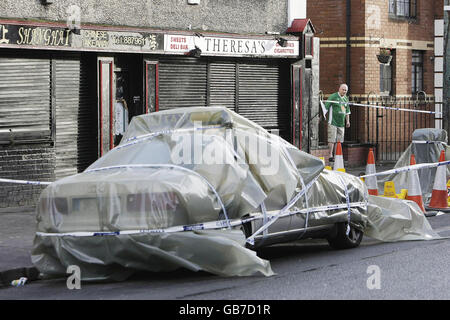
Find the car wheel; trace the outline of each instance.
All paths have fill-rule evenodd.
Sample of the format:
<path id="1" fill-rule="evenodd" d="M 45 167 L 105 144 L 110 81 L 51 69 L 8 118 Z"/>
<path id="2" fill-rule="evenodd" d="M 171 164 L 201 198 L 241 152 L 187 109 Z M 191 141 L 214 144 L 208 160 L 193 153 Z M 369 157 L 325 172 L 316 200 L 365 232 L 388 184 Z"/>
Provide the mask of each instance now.
<path id="1" fill-rule="evenodd" d="M 351 226 L 350 227 L 350 232 L 348 236 L 346 233 L 348 223 L 346 222 L 344 223 L 337 223 L 335 226 L 335 231 L 332 236 L 327 238 L 328 242 L 332 248 L 337 249 L 346 249 L 358 247 L 361 242 L 363 237 L 363 232 Z"/>

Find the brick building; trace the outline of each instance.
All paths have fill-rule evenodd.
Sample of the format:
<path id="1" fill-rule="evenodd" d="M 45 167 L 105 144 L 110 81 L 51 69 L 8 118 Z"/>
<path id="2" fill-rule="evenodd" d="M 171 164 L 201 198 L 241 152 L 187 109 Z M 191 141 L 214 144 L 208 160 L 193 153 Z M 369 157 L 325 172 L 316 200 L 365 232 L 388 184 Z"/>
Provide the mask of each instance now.
<path id="1" fill-rule="evenodd" d="M 408 104 L 403 101 L 408 101 L 414 104 L 417 99 L 434 98 L 436 93 L 436 102 L 442 102 L 442 91 L 435 79 L 440 79 L 439 72 L 435 76 L 435 71 L 442 62 L 440 58 L 435 59 L 435 21 L 443 18 L 443 0 L 348 0 L 344 1 L 326 0 L 308 1 L 308 14 L 316 28 L 316 36 L 320 38 L 320 86 L 325 98 L 337 90 L 340 83 L 348 83 L 350 97 L 364 103 L 370 100 L 383 102 L 395 100 L 402 106 Z M 352 143 L 367 143 L 377 139 L 387 139 L 387 137 L 395 137 L 404 131 L 410 131 L 419 126 L 442 126 L 441 120 L 427 119 L 422 125 L 413 120 L 404 120 L 397 115 L 371 112 L 357 107 L 352 107 L 351 128 L 346 134 L 346 140 Z M 403 123 L 396 127 L 378 128 L 376 121 Z M 404 147 L 403 143 L 391 152 L 398 155 Z M 325 150 L 316 150 L 317 154 L 326 154 Z M 321 134 L 321 144 L 326 138 L 326 134 Z M 427 106 L 430 110 L 435 108 L 434 103 Z M 398 141 L 391 141 L 392 146 Z M 377 130 L 371 131 L 377 125 Z M 441 107 L 437 103 L 436 108 Z"/>

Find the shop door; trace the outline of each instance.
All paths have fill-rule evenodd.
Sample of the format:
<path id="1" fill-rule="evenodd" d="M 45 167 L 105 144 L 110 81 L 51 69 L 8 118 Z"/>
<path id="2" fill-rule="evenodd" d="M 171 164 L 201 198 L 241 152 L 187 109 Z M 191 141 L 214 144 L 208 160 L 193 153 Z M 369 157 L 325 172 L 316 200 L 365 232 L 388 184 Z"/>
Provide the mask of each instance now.
<path id="1" fill-rule="evenodd" d="M 114 83 L 113 79 L 114 75 L 113 71 L 114 69 L 114 59 L 111 57 L 98 57 L 97 61 L 98 69 L 97 73 L 98 77 L 97 81 L 98 85 L 98 118 L 99 123 L 98 127 L 99 133 L 99 143 L 98 148 L 100 157 L 107 153 L 114 146 L 113 127 L 113 110 L 115 97 L 114 96 Z"/>

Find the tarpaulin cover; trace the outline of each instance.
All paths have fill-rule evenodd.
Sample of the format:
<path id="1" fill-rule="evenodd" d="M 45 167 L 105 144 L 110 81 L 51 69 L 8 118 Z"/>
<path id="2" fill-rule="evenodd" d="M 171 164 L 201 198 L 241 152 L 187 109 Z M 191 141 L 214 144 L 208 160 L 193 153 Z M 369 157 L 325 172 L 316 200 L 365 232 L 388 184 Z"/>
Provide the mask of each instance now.
<path id="1" fill-rule="evenodd" d="M 37 230 L 31 260 L 44 276 L 65 276 L 68 265 L 79 265 L 83 280 L 123 280 L 138 270 L 153 271 L 171 271 L 182 267 L 195 271 L 202 270 L 224 276 L 245 276 L 260 272 L 265 275 L 273 275 L 270 263 L 245 247 L 246 239 L 240 224 L 231 224 L 249 216 L 259 216 L 262 227 L 262 206 L 269 212 L 278 212 L 291 202 L 292 221 L 298 219 L 311 227 L 350 220 L 352 225 L 362 230 L 368 230 L 370 236 L 386 241 L 409 240 L 414 233 L 417 238 L 430 239 L 431 229 L 426 220 L 416 224 L 418 212 L 413 204 L 374 200 L 367 195 L 367 189 L 359 178 L 343 173 L 325 170 L 321 160 L 298 149 L 254 123 L 223 107 L 191 107 L 154 113 L 133 118 L 120 144 L 90 166 L 85 172 L 56 181 L 42 192 L 37 209 Z M 337 209 L 295 212 L 304 209 L 336 204 L 346 205 Z M 391 208 L 401 209 L 401 214 L 393 214 Z M 303 197 L 297 195 L 309 188 Z M 365 204 L 351 207 L 354 202 Z"/>
<path id="2" fill-rule="evenodd" d="M 447 133 L 444 129 L 424 128 L 414 130 L 412 137 L 412 142 L 402 154 L 393 169 L 410 166 L 411 153 L 415 155 L 416 164 L 429 163 L 434 163 L 439 162 L 441 151 L 445 149 L 445 159 L 450 161 L 450 146 L 448 146 L 448 138 Z M 437 168 L 424 168 L 418 170 L 419 180 L 423 198 L 425 205 L 429 202 L 431 196 Z M 408 189 L 408 172 L 400 172 L 382 176 L 377 178 L 379 194 L 383 194 L 384 190 L 384 183 L 387 181 L 394 181 L 396 192 L 400 193 L 401 189 Z M 446 182 L 450 177 L 450 170 L 448 165 L 447 169 Z"/>

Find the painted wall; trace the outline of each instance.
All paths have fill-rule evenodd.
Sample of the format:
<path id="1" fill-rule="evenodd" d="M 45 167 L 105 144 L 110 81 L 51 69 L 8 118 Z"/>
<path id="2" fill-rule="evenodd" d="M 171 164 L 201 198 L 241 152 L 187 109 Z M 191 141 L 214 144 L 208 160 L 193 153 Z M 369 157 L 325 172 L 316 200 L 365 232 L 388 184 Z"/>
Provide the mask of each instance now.
<path id="1" fill-rule="evenodd" d="M 288 0 L 201 0 L 199 5 L 189 5 L 187 0 L 58 0 L 49 5 L 42 5 L 40 0 L 19 1 L 15 0 L 2 0 L 0 4 L 0 18 L 19 18 L 47 20 L 65 22 L 70 17 L 75 17 L 78 9 L 81 23 L 87 23 L 158 28 L 169 29 L 214 31 L 240 33 L 263 33 L 267 31 L 284 33 L 288 25 Z M 296 5 L 300 3 L 300 13 L 295 9 L 295 14 L 303 14 L 306 6 L 306 0 L 295 0 Z"/>

